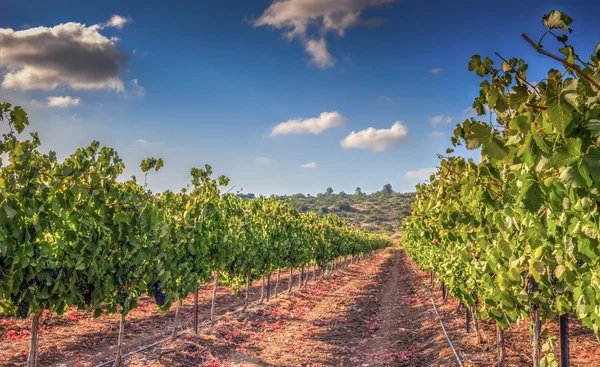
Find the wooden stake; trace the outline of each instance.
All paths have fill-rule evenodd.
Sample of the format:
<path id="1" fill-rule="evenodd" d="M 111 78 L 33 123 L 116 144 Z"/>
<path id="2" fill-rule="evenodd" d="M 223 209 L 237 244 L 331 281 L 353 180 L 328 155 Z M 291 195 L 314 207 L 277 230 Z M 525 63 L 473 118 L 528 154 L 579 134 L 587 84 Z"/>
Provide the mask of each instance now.
<path id="1" fill-rule="evenodd" d="M 271 275 L 270 271 L 267 275 L 267 292 L 266 290 L 267 304 L 270 300 L 271 296 Z"/>
<path id="2" fill-rule="evenodd" d="M 122 313 L 121 315 L 120 322 L 118 339 L 117 352 L 117 356 L 116 358 L 114 367 L 122 367 L 123 365 L 122 352 L 123 338 L 125 322 L 125 317 Z"/>
<path id="3" fill-rule="evenodd" d="M 503 364 L 505 357 L 505 352 L 504 335 L 504 331 L 500 325 L 496 323 L 497 339 L 497 364 L 495 364 L 499 367 Z"/>
<path id="4" fill-rule="evenodd" d="M 540 367 L 541 363 L 541 326 L 539 309 L 537 309 L 532 313 L 533 321 L 533 349 L 532 351 L 533 367 Z"/>
<path id="5" fill-rule="evenodd" d="M 470 333 L 471 330 L 470 329 L 471 318 L 470 309 L 469 307 L 465 307 L 466 313 L 466 332 L 469 333 Z"/>
<path id="6" fill-rule="evenodd" d="M 29 355 L 27 361 L 27 367 L 35 367 L 37 358 L 38 349 L 39 333 L 38 335 L 40 319 L 42 314 L 42 310 L 32 316 L 31 322 L 30 337 L 30 342 Z"/>
<path id="7" fill-rule="evenodd" d="M 262 276 L 261 277 L 261 283 L 262 281 L 261 288 L 261 295 L 259 301 L 260 305 L 261 304 L 264 302 L 265 290 L 265 279 L 264 275 Z"/>
<path id="8" fill-rule="evenodd" d="M 289 269 L 289 278 L 288 289 L 288 293 L 291 293 L 293 285 L 293 269 L 291 266 Z"/>
<path id="9" fill-rule="evenodd" d="M 275 291 L 275 297 L 278 297 L 278 286 L 280 279 L 280 269 L 277 270 L 276 281 L 275 288 L 274 293 Z"/>
<path id="10" fill-rule="evenodd" d="M 214 319 L 215 304 L 216 302 L 217 290 L 219 282 L 219 271 L 218 269 L 215 273 L 213 291 L 212 297 L 211 314 L 211 321 L 215 320 Z"/>
<path id="11" fill-rule="evenodd" d="M 199 287 L 197 287 L 195 292 L 194 295 L 193 317 L 193 326 L 194 332 L 197 336 L 198 334 L 198 299 Z"/>
<path id="12" fill-rule="evenodd" d="M 476 317 L 474 311 L 473 313 L 474 307 L 472 307 L 471 313 L 473 316 L 475 327 L 477 342 L 478 346 L 482 344 L 482 340 L 481 333 L 480 331 L 478 318 Z"/>
<path id="13" fill-rule="evenodd" d="M 249 297 L 249 292 L 251 280 L 251 270 L 247 270 L 246 289 L 245 299 L 244 302 L 243 311 L 245 312 L 247 308 Z"/>
<path id="14" fill-rule="evenodd" d="M 445 283 L 443 282 L 441 282 L 442 299 L 443 300 L 445 300 L 446 291 L 445 287 Z"/>
<path id="15" fill-rule="evenodd" d="M 179 327 L 180 311 L 182 303 L 182 302 L 181 298 L 178 302 L 175 314 L 175 318 L 173 331 L 171 336 L 172 340 L 175 340 L 177 336 L 177 332 Z"/>
<path id="16" fill-rule="evenodd" d="M 569 319 L 568 314 L 564 314 L 559 316 L 560 330 L 560 347 L 561 363 L 561 367 L 570 367 L 570 357 L 569 334 Z"/>

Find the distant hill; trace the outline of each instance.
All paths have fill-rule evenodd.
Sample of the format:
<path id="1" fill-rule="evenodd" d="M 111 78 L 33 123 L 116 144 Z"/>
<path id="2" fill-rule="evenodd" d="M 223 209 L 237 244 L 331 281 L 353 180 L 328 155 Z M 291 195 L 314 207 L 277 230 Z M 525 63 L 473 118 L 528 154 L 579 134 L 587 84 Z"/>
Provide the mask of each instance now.
<path id="1" fill-rule="evenodd" d="M 325 193 L 320 193 L 315 196 L 300 194 L 288 196 L 272 195 L 283 200 L 292 198 L 294 207 L 301 212 L 313 211 L 322 214 L 333 213 L 352 222 L 358 227 L 374 232 L 392 236 L 398 233 L 399 226 L 405 218 L 411 214 L 411 205 L 416 193 L 399 193 L 392 191 L 391 185 L 388 184 L 380 191 L 365 195 L 358 187 L 354 194 L 341 193 L 334 193 L 332 189 L 328 188 Z M 241 194 L 241 196 L 251 198 L 254 194 Z"/>

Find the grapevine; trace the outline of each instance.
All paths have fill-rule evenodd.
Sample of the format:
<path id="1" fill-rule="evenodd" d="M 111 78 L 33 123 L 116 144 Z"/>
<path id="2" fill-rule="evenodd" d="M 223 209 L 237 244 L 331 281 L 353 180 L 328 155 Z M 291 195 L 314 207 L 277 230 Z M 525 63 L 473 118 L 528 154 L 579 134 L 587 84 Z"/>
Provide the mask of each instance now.
<path id="1" fill-rule="evenodd" d="M 412 216 L 405 222 L 402 244 L 423 269 L 434 272 L 456 299 L 470 306 L 476 306 L 476 318 L 494 321 L 504 330 L 514 323 L 531 317 L 534 328 L 533 366 L 540 366 L 540 324 L 561 315 L 574 315 L 598 335 L 600 330 L 600 255 L 599 238 L 600 141 L 600 43 L 586 61 L 582 61 L 568 42 L 572 19 L 564 13 L 553 11 L 542 18 L 546 30 L 537 44 L 523 33 L 523 38 L 538 52 L 553 59 L 565 70 L 550 69 L 546 78 L 535 85 L 527 79 L 528 65 L 522 60 L 500 58 L 501 66 L 496 68 L 492 59 L 474 54 L 467 67 L 483 79 L 473 106 L 479 117 L 467 119 L 456 127 L 446 156 L 440 155 L 440 167 L 427 184 L 418 185 Z M 477 162 L 453 154 L 456 146 L 481 150 L 481 160 Z M 556 56 L 542 46 L 542 40 L 551 35 L 565 46 L 558 50 L 562 56 Z M 547 354 L 544 363 L 553 363 Z"/>
<path id="2" fill-rule="evenodd" d="M 116 366 L 122 365 L 121 350 L 127 313 L 136 308 L 140 297 L 146 294 L 154 298 L 159 310 L 167 310 L 175 303 L 180 306 L 181 301 L 215 276 L 215 285 L 224 284 L 236 289 L 255 278 L 271 274 L 275 270 L 317 264 L 321 266 L 349 255 L 367 254 L 391 245 L 391 240 L 349 226 L 346 222 L 332 215 L 319 216 L 311 213 L 301 213 L 292 208 L 291 203 L 262 197 L 246 201 L 237 195 L 220 191 L 230 183 L 226 176 L 214 177 L 212 167 L 208 165 L 190 170 L 191 182 L 179 192 L 154 193 L 147 188 L 148 172 L 162 168 L 165 162 L 159 158 L 148 158 L 140 164 L 145 179 L 141 185 L 134 176 L 127 180 L 120 179 L 126 166 L 115 150 L 94 142 L 59 161 L 54 152 L 43 153 L 38 150 L 41 142 L 36 132 L 29 133 L 29 139 L 22 138 L 29 123 L 26 111 L 3 102 L 0 106 L 0 119 L 9 129 L 0 139 L 0 313 L 22 318 L 32 317 L 32 328 L 28 367 L 36 365 L 37 333 L 40 316 L 45 309 L 60 315 L 70 306 L 89 311 L 95 316 L 119 313 L 121 318 Z"/>

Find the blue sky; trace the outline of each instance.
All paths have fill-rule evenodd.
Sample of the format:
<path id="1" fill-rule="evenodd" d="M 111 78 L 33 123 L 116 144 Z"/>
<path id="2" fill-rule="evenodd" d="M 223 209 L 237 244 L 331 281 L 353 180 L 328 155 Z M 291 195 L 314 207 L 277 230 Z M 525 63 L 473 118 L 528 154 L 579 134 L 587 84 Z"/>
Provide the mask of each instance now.
<path id="1" fill-rule="evenodd" d="M 140 175 L 139 161 L 147 156 L 163 157 L 166 167 L 148 180 L 153 190 L 179 189 L 189 181 L 189 168 L 210 163 L 217 173 L 229 176 L 238 189 L 259 194 L 321 193 L 329 186 L 336 191 L 353 192 L 357 186 L 370 193 L 390 182 L 397 192 L 411 191 L 426 171 L 437 164 L 436 153 L 444 153 L 454 126 L 466 118 L 480 80 L 466 69 L 472 53 L 491 57 L 496 50 L 505 57 L 524 58 L 530 65 L 529 80 L 540 80 L 554 62 L 538 55 L 519 37 L 523 31 L 536 40 L 544 30 L 540 16 L 555 8 L 574 17 L 572 42 L 584 56 L 597 46 L 599 3 L 592 1 L 505 1 L 501 4 L 455 0 L 450 10 L 446 2 L 402 0 L 287 0 L 274 3 L 270 0 L 236 1 L 26 1 L 6 0 L 2 6 L 3 42 L 0 99 L 22 106 L 29 112 L 33 130 L 39 130 L 45 149 L 54 149 L 62 157 L 94 140 L 117 149 L 127 164 L 127 175 Z M 86 37 L 74 42 L 72 35 L 84 31 Z M 296 120 L 281 127 L 278 134 L 272 134 L 275 125 Z M 90 51 L 98 37 L 103 38 L 100 48 Z M 22 57 L 24 49 L 35 54 Z M 556 48 L 549 38 L 548 47 Z"/>

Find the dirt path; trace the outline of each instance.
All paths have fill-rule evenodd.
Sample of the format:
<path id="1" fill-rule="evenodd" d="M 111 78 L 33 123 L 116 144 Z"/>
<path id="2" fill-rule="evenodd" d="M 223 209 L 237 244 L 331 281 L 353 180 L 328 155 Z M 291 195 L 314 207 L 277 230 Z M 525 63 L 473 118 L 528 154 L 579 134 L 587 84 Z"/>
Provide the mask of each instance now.
<path id="1" fill-rule="evenodd" d="M 427 298 L 422 297 L 421 281 L 414 272 L 404 252 L 396 249 L 387 251 L 357 265 L 352 265 L 321 282 L 311 284 L 302 291 L 291 296 L 284 296 L 273 303 L 252 311 L 238 319 L 224 320 L 209 335 L 194 336 L 173 342 L 138 358 L 134 365 L 177 366 L 201 364 L 216 366 L 307 366 L 315 367 L 326 366 L 455 366 L 456 362 L 443 336 Z M 166 351 L 170 357 L 160 357 Z"/>
<path id="2" fill-rule="evenodd" d="M 417 270 L 416 265 L 401 249 L 393 248 L 340 270 L 320 280 L 311 279 L 306 287 L 298 290 L 296 278 L 292 294 L 284 294 L 268 303 L 253 307 L 245 313 L 225 317 L 211 329 L 204 329 L 198 337 L 189 331 L 176 340 L 163 343 L 128 360 L 129 366 L 191 366 L 300 367 L 347 366 L 351 367 L 416 366 L 446 367 L 458 365 L 432 308 L 428 274 Z M 73 312 L 62 318 L 52 317 L 46 320 L 43 338 L 42 366 L 91 366 L 114 356 L 115 317 L 90 318 L 86 313 Z M 450 337 L 465 367 L 494 366 L 496 349 L 494 324 L 482 322 L 483 344 L 477 344 L 475 333 L 465 331 L 464 309 L 457 313 L 455 300 L 442 301 L 439 287 L 435 286 L 433 298 Z M 168 336 L 172 326 L 172 312 L 158 313 L 145 303 L 128 318 L 126 345 L 128 351 Z M 572 367 L 600 366 L 600 348 L 590 331 L 573 321 L 571 332 Z M 506 331 L 507 353 L 505 367 L 529 366 L 528 323 L 524 322 Z M 22 365 L 23 355 L 14 351 L 25 349 L 27 339 L 25 334 L 22 339 L 0 341 L 0 358 L 1 366 Z M 219 290 L 219 314 L 237 307 L 243 302 L 222 286 Z M 201 292 L 201 314 L 207 316 L 210 291 Z M 5 325 L 1 323 L 0 333 L 7 335 L 19 327 L 23 331 L 25 325 Z M 191 298 L 184 303 L 183 316 L 186 321 L 191 318 Z M 257 300 L 260 290 L 256 281 L 250 298 Z M 547 323 L 553 336 L 558 331 L 555 323 Z M 286 275 L 280 285 L 280 291 L 287 289 Z"/>

